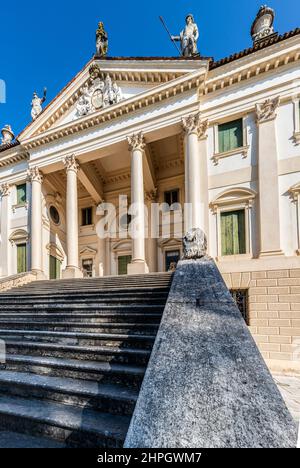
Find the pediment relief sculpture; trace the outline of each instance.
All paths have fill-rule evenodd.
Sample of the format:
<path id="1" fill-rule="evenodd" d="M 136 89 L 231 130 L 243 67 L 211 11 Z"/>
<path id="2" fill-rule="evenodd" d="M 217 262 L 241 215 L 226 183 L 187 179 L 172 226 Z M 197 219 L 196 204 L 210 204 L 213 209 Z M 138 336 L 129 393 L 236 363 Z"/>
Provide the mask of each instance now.
<path id="1" fill-rule="evenodd" d="M 76 108 L 76 113 L 75 118 L 78 118 L 87 115 L 114 104 L 116 104 L 123 100 L 122 92 L 117 83 L 112 81 L 110 76 L 107 74 L 104 80 L 100 77 L 102 76 L 99 66 L 95 64 L 89 68 L 90 76 L 90 81 L 81 88 L 81 95 L 78 100 Z"/>

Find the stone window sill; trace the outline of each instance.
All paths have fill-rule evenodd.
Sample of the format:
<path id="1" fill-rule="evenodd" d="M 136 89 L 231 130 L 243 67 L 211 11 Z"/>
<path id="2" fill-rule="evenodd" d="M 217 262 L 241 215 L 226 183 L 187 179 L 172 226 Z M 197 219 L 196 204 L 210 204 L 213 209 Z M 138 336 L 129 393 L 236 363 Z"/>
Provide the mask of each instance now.
<path id="1" fill-rule="evenodd" d="M 248 260 L 253 259 L 253 258 L 252 254 L 248 253 L 246 254 L 242 254 L 223 256 L 219 256 L 215 259 L 219 262 L 230 262 L 235 261 Z"/>
<path id="2" fill-rule="evenodd" d="M 27 210 L 29 205 L 28 202 L 28 201 L 25 202 L 20 204 L 16 204 L 12 206 L 12 210 L 14 214 L 16 210 L 21 208 L 25 208 Z"/>
<path id="3" fill-rule="evenodd" d="M 89 225 L 80 226 L 80 231 L 94 231 L 95 229 L 95 225 L 93 224 Z"/>
<path id="4" fill-rule="evenodd" d="M 295 143 L 298 144 L 300 144 L 300 131 L 298 132 L 294 132 L 294 135 L 293 135 Z"/>
<path id="5" fill-rule="evenodd" d="M 220 159 L 222 159 L 236 155 L 242 155 L 243 160 L 244 159 L 247 158 L 249 149 L 249 145 L 241 147 L 225 152 L 219 153 L 215 153 L 212 158 L 213 161 L 215 165 L 218 165 Z"/>

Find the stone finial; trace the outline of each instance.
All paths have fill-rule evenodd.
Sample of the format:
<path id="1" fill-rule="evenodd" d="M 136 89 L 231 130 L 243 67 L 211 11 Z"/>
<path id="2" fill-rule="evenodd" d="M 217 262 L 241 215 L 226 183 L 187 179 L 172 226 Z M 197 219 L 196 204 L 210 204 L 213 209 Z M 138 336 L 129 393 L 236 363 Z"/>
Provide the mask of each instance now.
<path id="1" fill-rule="evenodd" d="M 79 165 L 74 154 L 72 155 L 70 155 L 64 158 L 63 162 L 66 169 L 66 171 L 75 171 L 77 174 L 78 168 L 79 170 Z"/>
<path id="2" fill-rule="evenodd" d="M 142 132 L 139 132 L 139 133 L 128 136 L 127 139 L 129 146 L 129 151 L 139 150 L 142 151 L 144 150 L 146 145 L 144 136 Z"/>
<path id="3" fill-rule="evenodd" d="M 30 168 L 27 172 L 28 178 L 30 181 L 31 182 L 37 182 L 42 183 L 43 179 L 43 176 L 40 170 L 36 165 L 35 167 Z"/>
<path id="4" fill-rule="evenodd" d="M 10 125 L 5 125 L 2 129 L 1 131 L 2 137 L 1 145 L 0 146 L 5 146 L 3 145 L 10 144 L 14 139 L 14 134 Z"/>
<path id="5" fill-rule="evenodd" d="M 276 118 L 276 111 L 279 105 L 280 101 L 280 97 L 277 97 L 273 99 L 268 99 L 262 103 L 256 104 L 256 111 L 257 121 L 258 123 L 262 123 Z"/>
<path id="6" fill-rule="evenodd" d="M 274 34 L 274 30 L 273 25 L 275 17 L 275 13 L 273 9 L 265 5 L 260 8 L 254 21 L 251 28 L 251 34 L 254 44 L 264 39 L 269 36 Z"/>
<path id="7" fill-rule="evenodd" d="M 9 183 L 5 183 L 0 186 L 0 193 L 1 197 L 4 197 L 9 195 L 11 190 L 11 185 L 7 184 Z"/>
<path id="8" fill-rule="evenodd" d="M 203 121 L 201 118 L 201 114 L 199 111 L 197 114 L 193 114 L 187 117 L 182 118 L 182 127 L 185 133 L 188 135 L 195 133 L 198 137 L 200 139 L 205 137 L 208 129 L 208 120 Z"/>
<path id="9" fill-rule="evenodd" d="M 207 254 L 207 240 L 206 236 L 202 230 L 198 228 L 199 229 L 192 229 L 186 233 L 183 239 L 183 260 L 194 259 L 204 258 Z"/>
<path id="10" fill-rule="evenodd" d="M 96 55 L 100 57 L 106 57 L 108 50 L 108 36 L 104 28 L 104 26 L 103 22 L 99 22 L 98 24 L 98 28 L 96 31 Z"/>

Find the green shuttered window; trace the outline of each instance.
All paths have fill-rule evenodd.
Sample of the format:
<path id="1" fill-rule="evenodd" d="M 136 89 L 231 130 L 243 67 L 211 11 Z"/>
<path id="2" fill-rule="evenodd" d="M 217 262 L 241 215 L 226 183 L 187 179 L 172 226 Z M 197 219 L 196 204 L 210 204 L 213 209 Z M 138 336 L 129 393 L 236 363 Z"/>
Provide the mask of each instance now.
<path id="1" fill-rule="evenodd" d="M 129 254 L 129 256 L 119 256 L 118 259 L 118 275 L 127 275 L 127 266 L 130 262 L 131 263 L 132 258 Z"/>
<path id="2" fill-rule="evenodd" d="M 26 244 L 20 244 L 18 245 L 17 246 L 17 273 L 23 273 L 27 271 L 27 251 Z"/>
<path id="3" fill-rule="evenodd" d="M 55 257 L 51 255 L 50 254 L 49 265 L 49 276 L 51 280 L 60 279 L 61 268 L 61 264 L 60 260 Z"/>
<path id="4" fill-rule="evenodd" d="M 221 213 L 221 234 L 222 252 L 222 256 L 244 254 L 246 253 L 246 246 L 245 223 L 245 211 L 243 210 L 234 211 Z"/>
<path id="5" fill-rule="evenodd" d="M 234 121 L 225 123 L 218 126 L 219 151 L 221 153 L 225 152 L 230 151 L 243 146 L 243 119 L 239 119 Z"/>
<path id="6" fill-rule="evenodd" d="M 21 185 L 17 185 L 16 190 L 17 188 L 17 205 L 24 205 L 26 202 L 26 184 L 19 184 Z"/>

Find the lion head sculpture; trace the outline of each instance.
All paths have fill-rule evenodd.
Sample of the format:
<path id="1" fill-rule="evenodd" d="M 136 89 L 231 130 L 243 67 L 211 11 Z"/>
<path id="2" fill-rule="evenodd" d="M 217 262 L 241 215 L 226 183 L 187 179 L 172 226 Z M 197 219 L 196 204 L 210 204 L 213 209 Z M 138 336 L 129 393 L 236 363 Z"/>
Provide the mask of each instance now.
<path id="1" fill-rule="evenodd" d="M 203 258 L 207 253 L 207 239 L 205 233 L 200 229 L 192 229 L 188 231 L 183 239 L 183 259 L 194 259 Z"/>

